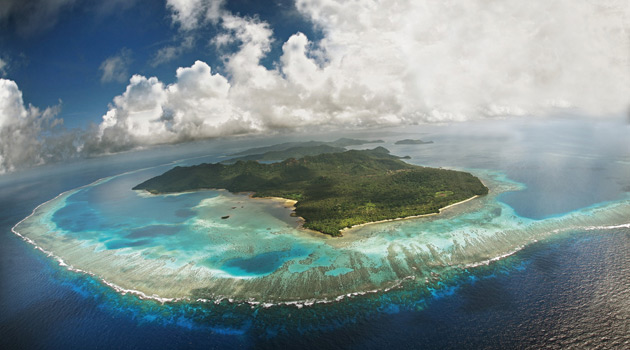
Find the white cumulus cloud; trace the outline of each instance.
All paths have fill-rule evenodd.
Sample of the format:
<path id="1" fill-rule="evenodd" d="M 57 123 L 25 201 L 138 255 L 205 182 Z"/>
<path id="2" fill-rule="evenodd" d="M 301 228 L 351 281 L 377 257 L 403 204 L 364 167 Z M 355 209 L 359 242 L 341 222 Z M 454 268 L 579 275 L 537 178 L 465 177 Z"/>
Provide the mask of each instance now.
<path id="1" fill-rule="evenodd" d="M 61 119 L 54 118 L 60 109 L 56 107 L 47 108 L 43 111 L 33 106 L 25 106 L 23 100 L 22 93 L 14 81 L 0 78 L 0 174 L 14 170 L 21 167 L 43 164 L 50 158 L 56 156 L 48 153 L 55 142 L 51 139 L 51 145 L 46 145 L 41 134 L 62 123 Z"/>
<path id="2" fill-rule="evenodd" d="M 582 1 L 454 1 L 296 0 L 296 8 L 323 32 L 323 38 L 314 44 L 302 33 L 293 34 L 282 46 L 282 54 L 272 70 L 260 63 L 269 53 L 274 39 L 272 26 L 260 19 L 235 15 L 222 8 L 223 1 L 195 0 L 168 0 L 173 22 L 186 32 L 207 25 L 216 25 L 220 32 L 212 42 L 220 49 L 227 43 L 236 43 L 239 49 L 224 56 L 225 76 L 210 73 L 211 69 L 203 61 L 177 71 L 178 82 L 163 88 L 167 97 L 149 112 L 151 117 L 133 117 L 144 125 L 119 129 L 139 143 L 179 142 L 187 139 L 311 126 L 364 127 L 429 122 L 448 122 L 500 116 L 546 115 L 568 108 L 597 117 L 626 110 L 630 99 L 630 4 L 622 0 Z M 118 98 L 100 128 L 105 132 L 110 126 L 112 113 L 131 113 L 117 104 Z M 143 139 L 139 133 L 151 130 L 151 139 Z M 195 79 L 185 78 L 185 72 Z"/>
<path id="3" fill-rule="evenodd" d="M 43 111 L 25 105 L 15 82 L 3 80 L 0 110 L 1 150 L 0 171 L 5 171 L 22 162 L 33 164 L 50 158 L 36 155 L 36 149 L 71 150 L 71 144 L 82 154 L 110 153 L 164 143 L 174 143 L 203 138 L 319 127 L 332 128 L 372 127 L 431 122 L 450 122 L 484 118 L 519 116 L 545 116 L 566 109 L 596 117 L 623 113 L 630 103 L 630 3 L 626 0 L 487 1 L 377 0 L 296 0 L 296 9 L 320 30 L 323 38 L 313 42 L 303 33 L 296 33 L 283 43 L 279 59 L 269 68 L 261 63 L 271 51 L 275 40 L 272 26 L 259 18 L 234 14 L 224 9 L 224 0 L 167 0 L 167 6 L 183 42 L 157 55 L 153 64 L 167 61 L 192 45 L 185 42 L 199 37 L 205 26 L 214 26 L 218 34 L 210 41 L 217 50 L 237 49 L 223 54 L 221 67 L 211 67 L 202 61 L 177 69 L 175 82 L 166 85 L 156 77 L 132 76 L 124 92 L 114 98 L 97 129 L 53 143 L 47 138 L 43 148 L 38 133 L 54 124 L 54 108 Z M 7 136 L 16 130 L 27 133 L 29 137 Z M 16 151 L 14 145 L 23 145 L 24 152 Z"/>
<path id="4" fill-rule="evenodd" d="M 401 117 L 422 120 L 463 119 L 497 115 L 543 114 L 550 111 L 550 107 L 571 106 L 593 114 L 617 112 L 626 107 L 630 97 L 630 2 L 617 0 L 591 1 L 520 1 L 516 0 L 494 1 L 477 0 L 465 1 L 367 1 L 297 0 L 296 7 L 325 33 L 320 45 L 327 60 L 325 71 L 339 83 L 344 81 L 360 86 L 376 96 L 391 96 L 400 108 L 391 110 Z"/>
<path id="5" fill-rule="evenodd" d="M 109 153 L 147 145 L 181 142 L 196 139 L 254 132 L 258 130 L 254 122 L 229 99 L 230 84 L 226 78 L 218 74 L 212 74 L 211 69 L 205 62 L 197 61 L 190 67 L 177 69 L 177 82 L 166 86 L 155 77 L 133 76 L 124 93 L 116 98 L 100 124 L 97 136 L 90 148 Z"/>

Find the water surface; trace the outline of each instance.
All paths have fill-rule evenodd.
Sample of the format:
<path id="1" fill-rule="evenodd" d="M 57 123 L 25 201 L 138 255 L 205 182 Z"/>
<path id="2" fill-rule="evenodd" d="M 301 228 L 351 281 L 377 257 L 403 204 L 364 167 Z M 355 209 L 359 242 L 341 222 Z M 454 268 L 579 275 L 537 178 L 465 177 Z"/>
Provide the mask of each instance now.
<path id="1" fill-rule="evenodd" d="M 412 155 L 412 163 L 470 170 L 512 188 L 479 207 L 462 208 L 448 220 L 404 221 L 355 232 L 338 241 L 296 233 L 284 207 L 247 202 L 240 214 L 229 212 L 243 198 L 222 193 L 200 193 L 164 198 L 151 204 L 152 198 L 126 194 L 132 186 L 172 165 L 120 176 L 70 194 L 53 205 L 43 221 L 49 231 L 63 230 L 51 244 L 84 242 L 74 247 L 76 255 L 89 249 L 114 261 L 125 255 L 124 261 L 157 261 L 163 271 L 187 269 L 190 261 L 222 279 L 246 284 L 292 276 L 318 275 L 304 282 L 341 279 L 343 285 L 364 275 L 365 269 L 381 271 L 370 278 L 370 287 L 415 274 L 416 280 L 404 280 L 399 288 L 297 309 L 293 306 L 265 308 L 228 303 L 155 303 L 116 292 L 97 278 L 67 271 L 12 236 L 3 235 L 2 304 L 0 331 L 13 345 L 91 348 L 90 343 L 120 348 L 122 339 L 139 347 L 165 348 L 191 343 L 196 347 L 223 347 L 379 348 L 390 346 L 445 348 L 483 347 L 487 348 L 559 346 L 622 348 L 628 342 L 627 291 L 627 238 L 630 234 L 620 217 L 630 217 L 625 206 L 630 179 L 630 153 L 625 126 L 558 121 L 556 125 L 510 127 L 485 133 L 472 127 L 423 129 L 422 139 L 434 139 L 435 145 L 397 146 L 389 144 L 410 134 L 395 134 L 384 138 L 393 154 Z M 23 179 L 20 186 L 3 187 L 3 224 L 6 231 L 37 205 L 63 191 L 127 169 L 98 169 L 83 177 L 56 177 Z M 467 267 L 513 243 L 516 248 L 532 238 L 539 240 L 507 258 L 476 267 Z M 474 247 L 488 247 L 487 251 L 464 249 L 454 243 L 467 241 Z M 243 241 L 256 242 L 255 247 L 229 248 Z M 227 235 L 231 227 L 238 227 L 239 237 Z M 152 208 L 139 214 L 132 212 L 140 206 Z M 489 237 L 502 238 L 489 245 L 490 240 L 474 241 Z M 297 277 L 288 286 L 301 286 Z M 433 254 L 426 258 L 418 259 L 418 253 Z M 286 285 L 276 285 L 276 290 L 288 290 Z M 253 214 L 265 221 L 250 220 Z M 306 293 L 324 289 L 319 285 Z M 223 221 L 218 214 L 231 216 Z M 201 289 L 198 294 L 213 296 Z M 114 268 L 131 267 L 125 263 Z"/>

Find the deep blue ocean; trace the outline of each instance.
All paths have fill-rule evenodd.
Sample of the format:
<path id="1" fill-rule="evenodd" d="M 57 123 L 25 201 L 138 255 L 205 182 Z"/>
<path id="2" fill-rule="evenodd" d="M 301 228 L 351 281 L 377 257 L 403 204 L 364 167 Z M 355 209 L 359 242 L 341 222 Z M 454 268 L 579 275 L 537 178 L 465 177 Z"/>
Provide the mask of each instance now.
<path id="1" fill-rule="evenodd" d="M 183 165 L 215 160 L 231 151 L 274 142 L 260 139 L 208 142 L 93 159 L 61 165 L 45 166 L 0 177 L 0 349 L 239 349 L 256 348 L 279 349 L 378 349 L 389 348 L 430 349 L 498 349 L 583 348 L 630 349 L 630 228 L 567 232 L 530 245 L 510 257 L 480 267 L 455 271 L 440 287 L 423 292 L 403 287 L 390 292 L 345 299 L 341 302 L 307 307 L 279 306 L 268 308 L 229 304 L 161 303 L 118 293 L 89 276 L 69 271 L 12 233 L 11 228 L 39 205 L 60 193 L 126 171 L 177 161 Z M 358 138 L 383 138 L 393 154 L 411 155 L 414 163 L 436 166 L 453 166 L 504 171 L 509 178 L 527 185 L 525 190 L 503 194 L 501 199 L 523 217 L 541 219 L 627 196 L 630 191 L 630 146 L 628 125 L 607 122 L 588 122 L 561 120 L 555 122 L 511 123 L 489 131 L 487 125 L 448 127 L 419 127 L 349 135 Z M 434 140 L 432 145 L 394 146 L 392 141 L 411 136 Z"/>

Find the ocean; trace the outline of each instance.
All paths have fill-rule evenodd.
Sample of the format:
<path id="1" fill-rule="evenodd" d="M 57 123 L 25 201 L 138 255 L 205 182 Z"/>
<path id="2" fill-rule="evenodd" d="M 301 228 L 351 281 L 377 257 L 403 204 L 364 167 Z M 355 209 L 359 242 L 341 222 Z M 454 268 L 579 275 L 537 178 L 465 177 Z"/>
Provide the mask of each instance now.
<path id="1" fill-rule="evenodd" d="M 440 269 L 429 284 L 404 282 L 389 290 L 347 297 L 338 301 L 307 306 L 246 304 L 223 299 L 217 302 L 189 301 L 165 302 L 115 290 L 95 276 L 74 272 L 14 234 L 11 229 L 41 204 L 64 192 L 108 178 L 107 182 L 76 193 L 50 220 L 72 232 L 108 232 L 92 237 L 94 245 L 101 244 L 105 251 L 135 244 L 139 248 L 177 244 L 177 249 L 164 250 L 173 257 L 172 265 L 197 253 L 195 236 L 177 231 L 191 216 L 216 215 L 216 208 L 243 200 L 218 193 L 200 193 L 170 198 L 167 204 L 157 201 L 148 209 L 139 205 L 148 202 L 128 189 L 147 176 L 160 173 L 174 165 L 219 161 L 222 155 L 254 145 L 277 143 L 263 139 L 205 142 L 36 168 L 0 177 L 0 347 L 9 349 L 176 348 L 310 348 L 327 349 L 404 347 L 418 349 L 593 348 L 626 349 L 630 344 L 630 227 L 630 212 L 614 207 L 628 202 L 630 189 L 630 143 L 627 125 L 612 121 L 588 121 L 560 117 L 551 121 L 499 121 L 443 126 L 427 126 L 356 133 L 344 136 L 386 140 L 382 145 L 394 154 L 411 156 L 409 162 L 422 165 L 469 170 L 481 176 L 497 176 L 519 188 L 497 194 L 492 213 L 501 220 L 491 222 L 499 230 L 524 225 L 538 225 L 536 239 L 503 258 L 463 267 Z M 230 218 L 243 231 L 254 232 L 261 227 L 279 233 L 271 247 L 247 255 L 218 252 L 202 262 L 245 280 L 261 280 L 292 259 L 303 259 L 321 248 L 313 238 L 288 241 L 291 225 L 280 208 L 252 204 L 244 216 Z M 420 225 L 409 222 L 381 228 L 393 233 L 388 243 L 414 238 L 417 231 L 431 238 L 454 228 L 439 221 Z M 328 268 L 328 274 L 343 280 L 356 266 L 344 261 L 326 250 L 316 261 L 292 265 L 294 270 Z M 462 230 L 490 230 L 474 226 L 476 218 L 456 211 L 446 221 Z M 603 225 L 578 225 L 582 220 L 606 222 L 614 212 L 627 213 L 627 220 Z M 394 145 L 394 141 L 407 138 L 434 140 L 432 145 Z M 98 268 L 82 250 L 72 260 Z M 382 236 L 358 230 L 356 235 L 373 235 L 376 243 Z M 126 232 L 137 224 L 149 229 Z M 347 243 L 353 247 L 363 239 Z M 440 239 L 431 242 L 439 248 Z M 558 230 L 567 221 L 571 225 Z"/>

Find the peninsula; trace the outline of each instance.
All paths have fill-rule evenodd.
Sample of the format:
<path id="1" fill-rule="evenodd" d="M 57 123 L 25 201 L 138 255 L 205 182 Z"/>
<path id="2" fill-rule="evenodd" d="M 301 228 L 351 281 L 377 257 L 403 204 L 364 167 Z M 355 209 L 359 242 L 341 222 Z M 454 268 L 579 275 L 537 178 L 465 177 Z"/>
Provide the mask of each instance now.
<path id="1" fill-rule="evenodd" d="M 206 189 L 225 189 L 231 192 L 253 192 L 254 197 L 280 197 L 297 201 L 295 205 L 295 213 L 304 219 L 304 227 L 334 236 L 341 236 L 341 229 L 370 222 L 436 213 L 442 208 L 475 196 L 487 194 L 488 190 L 479 179 L 467 172 L 430 168 L 408 164 L 381 146 L 370 150 L 356 150 L 307 156 L 299 159 L 291 158 L 280 162 L 268 164 L 240 160 L 233 164 L 208 163 L 187 167 L 176 167 L 159 176 L 150 179 L 134 187 L 133 190 L 145 190 L 153 194 L 173 193 Z"/>

